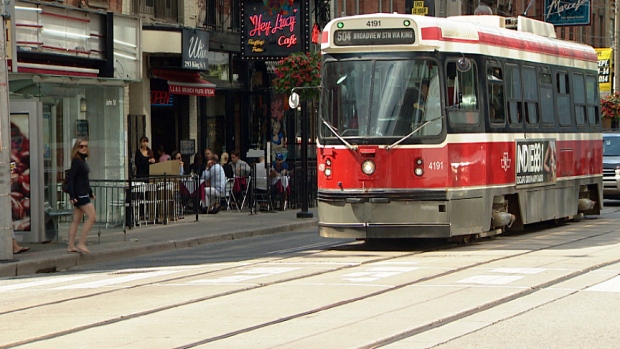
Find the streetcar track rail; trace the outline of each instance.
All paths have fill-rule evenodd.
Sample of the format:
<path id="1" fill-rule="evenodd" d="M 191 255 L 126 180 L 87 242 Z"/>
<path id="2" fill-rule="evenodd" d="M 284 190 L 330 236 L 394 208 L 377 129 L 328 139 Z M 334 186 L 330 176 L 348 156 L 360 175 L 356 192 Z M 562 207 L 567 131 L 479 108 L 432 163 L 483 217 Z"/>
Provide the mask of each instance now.
<path id="1" fill-rule="evenodd" d="M 463 247 L 450 244 L 430 249 L 398 254 L 394 256 L 380 257 L 356 263 L 350 263 L 330 269 L 312 272 L 302 275 L 282 278 L 275 281 L 259 283 L 231 290 L 168 305 L 124 315 L 76 327 L 10 343 L 0 348 L 5 348 L 28 344 L 64 336 L 70 334 L 145 316 L 180 307 L 270 286 L 304 279 L 366 265 L 378 263 L 434 251 L 453 249 Z M 384 289 L 375 291 L 364 295 L 328 304 L 312 309 L 225 333 L 182 345 L 177 348 L 190 348 L 214 342 L 289 321 L 388 293 L 397 290 L 470 269 L 477 268 L 483 265 L 522 256 L 543 250 L 556 248 L 581 241 L 615 233 L 615 231 L 607 231 L 595 234 L 584 237 L 504 256 L 493 258 L 451 269 L 429 276 L 425 276 Z M 466 310 L 393 336 L 376 341 L 361 348 L 373 348 L 383 346 L 446 324 L 453 322 L 513 300 L 524 297 L 540 290 L 612 264 L 620 262 L 619 258 L 582 269 L 543 283 L 535 287 L 525 289 L 509 296 L 494 300 L 476 308 Z M 219 269 L 151 281 L 121 288 L 97 292 L 69 299 L 43 303 L 27 307 L 0 312 L 1 315 L 70 302 L 79 299 L 83 299 L 120 292 L 130 289 L 144 287 L 227 271 L 246 268 L 254 265 L 279 263 L 295 257 L 285 256 L 281 258 L 273 258 L 267 261 L 263 259 L 250 263 L 238 264 Z M 351 244 L 333 245 L 330 249 L 345 248 L 350 248 Z M 324 251 L 319 251 L 310 254 L 318 254 Z"/>

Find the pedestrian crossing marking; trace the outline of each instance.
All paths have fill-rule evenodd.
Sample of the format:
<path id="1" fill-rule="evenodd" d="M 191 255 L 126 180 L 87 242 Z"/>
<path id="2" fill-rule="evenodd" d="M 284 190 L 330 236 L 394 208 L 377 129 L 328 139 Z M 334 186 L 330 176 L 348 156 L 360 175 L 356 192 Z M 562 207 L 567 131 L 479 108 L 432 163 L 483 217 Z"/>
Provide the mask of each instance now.
<path id="1" fill-rule="evenodd" d="M 10 291 L 47 285 L 74 281 L 88 277 L 88 275 L 73 275 L 75 276 L 60 277 L 48 278 L 41 280 L 29 282 L 0 286 L 0 292 Z"/>
<path id="2" fill-rule="evenodd" d="M 198 283 L 238 283 L 255 279 L 295 271 L 301 268 L 272 267 L 260 267 L 245 270 L 237 272 L 233 275 L 225 276 L 214 279 L 203 279 L 189 282 L 195 284 Z"/>
<path id="3" fill-rule="evenodd" d="M 381 279 L 398 275 L 406 272 L 410 272 L 419 269 L 418 267 L 406 267 L 386 266 L 384 267 L 374 267 L 368 268 L 364 271 L 351 273 L 346 274 L 342 276 L 343 279 L 352 282 L 372 282 Z"/>
<path id="4" fill-rule="evenodd" d="M 607 292 L 620 292 L 620 276 L 617 276 L 613 278 L 586 289 L 586 291 Z"/>
<path id="5" fill-rule="evenodd" d="M 459 283 L 475 284 L 492 285 L 504 285 L 518 280 L 523 278 L 523 276 L 511 275 L 513 276 L 489 275 L 478 275 L 457 281 Z"/>
<path id="6" fill-rule="evenodd" d="M 166 275 L 174 273 L 174 271 L 157 271 L 155 272 L 150 272 L 139 274 L 132 274 L 100 280 L 84 283 L 77 284 L 54 288 L 54 290 L 81 289 L 93 288 L 97 288 L 125 283 L 139 280 L 153 277 L 157 277 Z"/>
<path id="7" fill-rule="evenodd" d="M 546 270 L 547 269 L 539 268 L 497 268 L 492 270 L 492 272 L 504 273 L 513 274 L 525 274 L 532 275 L 540 273 Z"/>

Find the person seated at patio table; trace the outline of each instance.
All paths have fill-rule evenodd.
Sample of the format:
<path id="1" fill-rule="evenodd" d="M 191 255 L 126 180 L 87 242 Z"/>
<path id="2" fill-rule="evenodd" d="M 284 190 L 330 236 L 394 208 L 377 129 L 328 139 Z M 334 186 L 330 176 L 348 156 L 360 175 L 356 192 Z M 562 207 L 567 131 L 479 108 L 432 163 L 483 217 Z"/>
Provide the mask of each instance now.
<path id="1" fill-rule="evenodd" d="M 212 158 L 207 163 L 206 170 L 202 173 L 201 178 L 205 183 L 209 183 L 209 186 L 205 186 L 205 195 L 204 206 L 209 214 L 215 214 L 219 212 L 221 208 L 218 198 L 225 194 L 226 178 L 223 168 L 216 159 Z"/>
<path id="2" fill-rule="evenodd" d="M 235 197 L 239 198 L 241 193 L 245 191 L 247 187 L 247 182 L 246 177 L 251 174 L 251 169 L 249 165 L 244 161 L 240 159 L 240 152 L 237 150 L 233 150 L 231 153 L 231 161 L 230 165 L 233 170 L 235 181 L 233 188 L 233 193 Z"/>
<path id="3" fill-rule="evenodd" d="M 182 159 L 182 155 L 176 150 L 174 150 L 171 154 L 172 159 L 175 160 L 179 160 L 180 164 L 179 170 L 180 174 L 180 175 L 184 175 L 184 163 Z"/>
<path id="4" fill-rule="evenodd" d="M 229 157 L 228 153 L 224 152 L 221 157 L 220 162 L 220 164 L 223 168 L 227 178 L 234 178 L 234 173 L 233 168 L 230 161 L 229 162 Z"/>
<path id="5" fill-rule="evenodd" d="M 200 153 L 198 151 L 194 156 L 194 161 L 190 166 L 190 173 L 193 173 L 197 175 L 201 175 L 202 173 L 206 168 L 206 163 L 203 163 L 203 159 Z"/>
<path id="6" fill-rule="evenodd" d="M 284 210 L 284 204 L 287 198 L 289 190 L 288 175 L 288 164 L 282 160 L 285 158 L 282 154 L 276 154 L 276 162 L 272 164 L 272 167 L 270 173 L 272 187 L 271 188 L 271 192 L 273 196 L 280 195 L 280 210 Z"/>

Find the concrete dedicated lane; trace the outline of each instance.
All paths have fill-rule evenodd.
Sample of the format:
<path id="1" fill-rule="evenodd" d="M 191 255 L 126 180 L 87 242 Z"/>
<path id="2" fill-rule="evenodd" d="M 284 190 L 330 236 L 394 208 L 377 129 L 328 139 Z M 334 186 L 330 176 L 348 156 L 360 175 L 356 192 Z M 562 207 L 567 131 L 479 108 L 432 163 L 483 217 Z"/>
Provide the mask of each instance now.
<path id="1" fill-rule="evenodd" d="M 156 283 L 96 297 L 99 306 L 89 318 L 84 312 L 73 320 L 73 313 L 60 306 L 49 308 L 63 315 L 61 323 L 78 325 L 77 319 L 101 325 L 25 346 L 29 348 L 69 346 L 76 342 L 88 347 L 100 346 L 133 348 L 174 347 L 191 345 L 222 348 L 266 347 L 325 348 L 362 347 L 395 341 L 404 345 L 434 344 L 414 336 L 463 322 L 464 329 L 482 328 L 483 320 L 470 321 L 481 314 L 494 314 L 498 321 L 569 295 L 572 291 L 559 287 L 562 282 L 593 273 L 600 267 L 620 260 L 620 241 L 617 232 L 602 231 L 597 227 L 579 223 L 526 236 L 504 237 L 465 247 L 424 253 L 329 251 L 283 259 L 259 260 L 229 268 L 221 268 L 209 273 Z M 121 321 L 103 323 L 107 319 L 152 309 L 165 304 L 176 305 L 139 316 L 128 316 Z M 71 309 L 88 309 L 91 299 L 70 303 Z M 34 319 L 33 327 L 45 328 L 46 324 L 37 320 L 34 311 L 19 320 Z M 496 310 L 509 305 L 514 307 L 512 311 L 505 310 L 505 318 Z M 202 296 L 197 302 L 178 302 Z M 552 291 L 540 292 L 551 287 L 558 287 Z M 606 278 L 600 277 L 594 281 L 603 282 Z"/>

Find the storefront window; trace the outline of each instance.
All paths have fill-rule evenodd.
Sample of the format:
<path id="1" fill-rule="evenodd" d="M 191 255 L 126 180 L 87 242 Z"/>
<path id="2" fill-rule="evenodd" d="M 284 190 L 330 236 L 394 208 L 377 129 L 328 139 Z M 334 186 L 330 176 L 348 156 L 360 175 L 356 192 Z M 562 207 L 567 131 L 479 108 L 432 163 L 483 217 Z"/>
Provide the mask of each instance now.
<path id="1" fill-rule="evenodd" d="M 123 112 L 123 89 L 119 87 L 112 87 L 96 85 L 69 85 L 49 83 L 34 84 L 28 87 L 29 95 L 20 95 L 18 87 L 22 89 L 28 80 L 19 80 L 21 84 L 11 80 L 9 86 L 14 94 L 11 101 L 29 102 L 37 104 L 41 113 L 38 119 L 40 123 L 30 124 L 30 128 L 41 128 L 35 133 L 40 135 L 43 161 L 43 171 L 37 171 L 33 168 L 30 174 L 32 184 L 40 183 L 40 176 L 43 176 L 43 188 L 35 188 L 44 190 L 44 201 L 54 209 L 71 208 L 60 188 L 65 173 L 71 164 L 70 154 L 73 143 L 79 136 L 89 140 L 90 157 L 88 161 L 91 179 L 121 180 L 125 178 L 126 151 Z"/>

